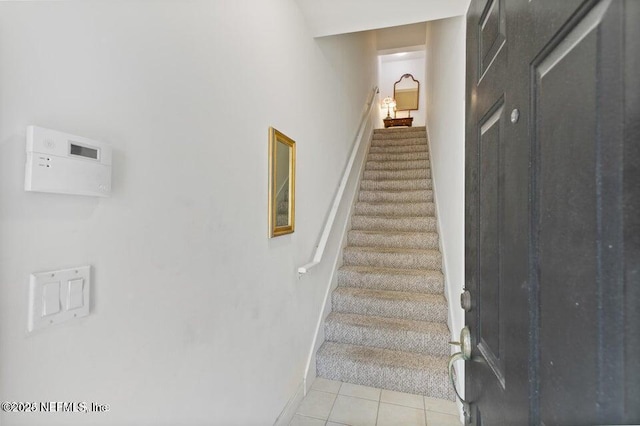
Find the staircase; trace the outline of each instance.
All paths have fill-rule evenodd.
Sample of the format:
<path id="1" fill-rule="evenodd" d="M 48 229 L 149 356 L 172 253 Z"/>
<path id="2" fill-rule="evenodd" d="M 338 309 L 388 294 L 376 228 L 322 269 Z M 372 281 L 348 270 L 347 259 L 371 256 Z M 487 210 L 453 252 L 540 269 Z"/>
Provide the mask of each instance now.
<path id="1" fill-rule="evenodd" d="M 343 253 L 343 265 L 338 272 L 338 287 L 332 292 L 332 311 L 325 321 L 325 341 L 317 353 L 317 376 L 329 379 L 445 399 L 453 399 L 453 391 L 449 383 L 447 372 L 449 330 L 447 324 L 447 305 L 443 292 L 443 281 L 425 127 L 375 130 L 348 235 L 348 241 Z"/>

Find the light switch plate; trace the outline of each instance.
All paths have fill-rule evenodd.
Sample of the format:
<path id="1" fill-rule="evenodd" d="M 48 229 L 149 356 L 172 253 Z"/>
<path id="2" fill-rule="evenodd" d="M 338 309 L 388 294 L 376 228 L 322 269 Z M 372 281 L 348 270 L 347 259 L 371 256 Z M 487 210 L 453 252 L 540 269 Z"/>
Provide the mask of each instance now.
<path id="1" fill-rule="evenodd" d="M 89 315 L 90 295 L 91 267 L 87 265 L 79 267 L 61 270 L 36 273 L 30 275 L 28 326 L 29 332 Z"/>

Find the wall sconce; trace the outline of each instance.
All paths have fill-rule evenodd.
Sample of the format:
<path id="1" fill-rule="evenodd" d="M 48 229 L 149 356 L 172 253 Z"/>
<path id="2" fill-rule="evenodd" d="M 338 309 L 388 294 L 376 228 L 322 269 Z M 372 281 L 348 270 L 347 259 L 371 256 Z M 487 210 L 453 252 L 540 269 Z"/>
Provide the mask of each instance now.
<path id="1" fill-rule="evenodd" d="M 387 111 L 387 117 L 385 118 L 391 118 L 390 113 L 390 108 L 395 108 L 396 104 L 395 100 L 394 99 L 390 97 L 387 97 L 383 99 L 382 103 L 383 103 L 382 107 L 383 109 L 386 105 Z"/>

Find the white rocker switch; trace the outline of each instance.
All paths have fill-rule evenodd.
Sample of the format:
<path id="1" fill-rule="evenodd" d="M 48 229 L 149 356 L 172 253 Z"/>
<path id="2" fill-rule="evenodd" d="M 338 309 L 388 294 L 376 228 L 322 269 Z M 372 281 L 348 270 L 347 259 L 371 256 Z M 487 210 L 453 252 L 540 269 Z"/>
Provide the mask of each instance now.
<path id="1" fill-rule="evenodd" d="M 60 282 L 51 282 L 53 283 L 48 283 L 43 286 L 42 301 L 42 307 L 43 305 L 42 314 L 44 316 L 50 315 L 60 312 Z"/>
<path id="2" fill-rule="evenodd" d="M 68 281 L 68 285 L 67 304 L 66 309 L 68 310 L 80 308 L 83 306 L 83 298 L 84 300 L 83 292 L 83 287 L 84 279 L 81 278 Z"/>
<path id="3" fill-rule="evenodd" d="M 77 267 L 59 270 L 31 273 L 29 280 L 29 300 L 27 326 L 29 332 L 71 321 L 75 321 L 90 314 L 91 268 L 90 264 Z"/>

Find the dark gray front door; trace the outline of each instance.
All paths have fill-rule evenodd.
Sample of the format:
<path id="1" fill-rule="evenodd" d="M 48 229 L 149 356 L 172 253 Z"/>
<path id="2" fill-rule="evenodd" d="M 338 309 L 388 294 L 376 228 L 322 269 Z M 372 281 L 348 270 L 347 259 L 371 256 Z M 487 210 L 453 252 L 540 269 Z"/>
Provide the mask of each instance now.
<path id="1" fill-rule="evenodd" d="M 640 115 L 640 2 L 635 0 L 472 0 L 467 18 L 466 201 L 466 287 L 472 294 L 472 308 L 466 315 L 473 342 L 472 359 L 466 363 L 466 399 L 470 401 L 472 424 L 499 425 L 540 424 L 548 425 L 621 424 L 640 423 L 640 317 L 640 142 L 639 137 Z"/>

